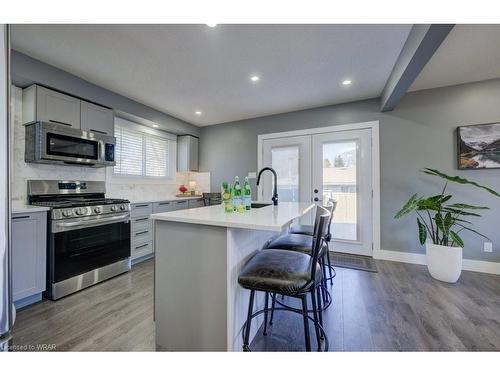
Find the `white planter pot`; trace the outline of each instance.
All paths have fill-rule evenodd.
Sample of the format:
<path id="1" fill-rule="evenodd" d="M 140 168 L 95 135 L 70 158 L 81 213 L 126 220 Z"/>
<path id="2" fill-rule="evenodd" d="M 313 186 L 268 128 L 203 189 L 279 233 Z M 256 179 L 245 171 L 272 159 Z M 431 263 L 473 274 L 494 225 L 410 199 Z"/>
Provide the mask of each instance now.
<path id="1" fill-rule="evenodd" d="M 462 261 L 463 249 L 460 247 L 454 247 L 438 245 L 427 243 L 426 248 L 427 267 L 432 277 L 438 280 L 450 283 L 454 283 L 459 279 L 462 268 Z"/>

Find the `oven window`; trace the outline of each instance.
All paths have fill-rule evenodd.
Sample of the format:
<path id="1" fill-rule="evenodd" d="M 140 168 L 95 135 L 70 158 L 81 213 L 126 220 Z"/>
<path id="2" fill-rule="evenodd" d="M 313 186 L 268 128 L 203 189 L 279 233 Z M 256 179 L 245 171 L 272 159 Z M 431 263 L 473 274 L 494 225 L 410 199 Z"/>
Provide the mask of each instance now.
<path id="1" fill-rule="evenodd" d="M 58 282 L 69 278 L 115 262 L 130 257 L 130 222 L 122 222 L 120 223 L 115 223 L 57 233 L 53 234 L 54 238 L 53 246 L 54 256 L 54 281 Z"/>
<path id="2" fill-rule="evenodd" d="M 51 133 L 47 133 L 47 154 L 52 155 L 98 160 L 98 143 L 97 141 L 82 139 L 74 137 Z"/>

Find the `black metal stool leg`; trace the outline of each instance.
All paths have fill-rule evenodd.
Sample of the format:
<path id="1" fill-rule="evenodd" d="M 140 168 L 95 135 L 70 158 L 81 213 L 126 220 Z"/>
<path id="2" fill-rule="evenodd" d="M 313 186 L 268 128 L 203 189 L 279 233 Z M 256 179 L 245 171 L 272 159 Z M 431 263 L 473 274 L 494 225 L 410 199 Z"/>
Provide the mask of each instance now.
<path id="1" fill-rule="evenodd" d="M 264 324 L 263 335 L 265 336 L 267 335 L 267 331 L 268 313 L 268 308 L 269 292 L 266 292 L 265 294 L 265 298 L 264 315 Z"/>
<path id="2" fill-rule="evenodd" d="M 301 297 L 302 301 L 302 309 L 304 325 L 304 331 L 306 347 L 306 351 L 311 351 L 310 337 L 309 328 L 308 309 L 307 302 L 307 294 L 305 294 Z"/>
<path id="3" fill-rule="evenodd" d="M 327 302 L 328 304 L 326 289 L 327 291 L 326 274 L 324 259 L 324 256 L 320 261 L 321 270 L 323 277 L 321 281 L 321 286 L 322 286 L 321 290 L 323 302 L 323 303 L 326 307 Z"/>
<path id="4" fill-rule="evenodd" d="M 327 241 L 327 250 L 326 255 L 329 272 L 330 280 L 330 285 L 333 285 L 333 278 L 331 262 L 329 254 L 329 245 Z"/>
<path id="5" fill-rule="evenodd" d="M 272 325 L 273 323 L 274 312 L 275 306 L 276 300 L 275 302 L 276 297 L 276 293 L 273 293 L 272 298 L 271 310 L 271 314 L 270 318 L 269 325 Z"/>
<path id="6" fill-rule="evenodd" d="M 313 311 L 314 322 L 315 328 L 315 332 L 317 344 L 318 351 L 321 351 L 321 342 L 319 324 L 318 314 L 316 300 L 315 292 L 315 288 L 314 287 L 311 291 L 311 296 Z"/>
<path id="7" fill-rule="evenodd" d="M 321 286 L 319 286 L 316 288 L 318 307 L 319 322 L 322 327 L 323 327 L 323 316 L 321 300 L 321 294 L 320 290 Z M 324 339 L 324 336 L 322 331 L 319 338 Z"/>
<path id="8" fill-rule="evenodd" d="M 249 303 L 248 310 L 247 319 L 246 323 L 244 340 L 243 345 L 243 351 L 249 351 L 249 343 L 250 331 L 251 323 L 253 308 L 254 298 L 255 294 L 255 290 L 251 290 L 250 293 Z"/>

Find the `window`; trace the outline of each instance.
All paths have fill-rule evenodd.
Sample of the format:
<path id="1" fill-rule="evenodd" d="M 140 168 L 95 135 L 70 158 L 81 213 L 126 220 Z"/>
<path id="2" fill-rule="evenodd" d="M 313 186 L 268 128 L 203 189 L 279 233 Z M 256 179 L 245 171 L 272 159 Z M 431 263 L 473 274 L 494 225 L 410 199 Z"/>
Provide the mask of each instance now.
<path id="1" fill-rule="evenodd" d="M 117 118 L 115 122 L 115 129 L 116 145 L 115 156 L 116 164 L 113 171 L 113 175 L 133 177 L 171 178 L 173 174 L 172 168 L 175 162 L 171 151 L 173 141 L 168 137 L 172 137 L 168 133 L 162 134 L 163 132 L 151 129 L 129 121 Z"/>

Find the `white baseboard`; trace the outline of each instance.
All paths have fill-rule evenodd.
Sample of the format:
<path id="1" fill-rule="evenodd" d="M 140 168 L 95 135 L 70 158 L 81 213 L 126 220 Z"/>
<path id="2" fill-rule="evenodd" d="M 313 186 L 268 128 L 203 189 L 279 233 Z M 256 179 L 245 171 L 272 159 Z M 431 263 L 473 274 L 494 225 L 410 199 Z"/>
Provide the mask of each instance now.
<path id="1" fill-rule="evenodd" d="M 426 265 L 426 254 L 403 252 L 388 250 L 373 250 L 373 258 L 378 259 L 392 261 L 422 265 Z M 463 259 L 463 263 L 462 268 L 463 270 L 486 273 L 500 275 L 500 263 L 496 262 L 491 262 L 468 259 Z"/>

